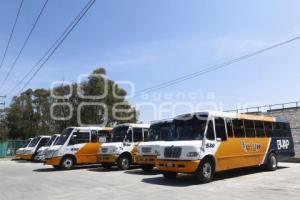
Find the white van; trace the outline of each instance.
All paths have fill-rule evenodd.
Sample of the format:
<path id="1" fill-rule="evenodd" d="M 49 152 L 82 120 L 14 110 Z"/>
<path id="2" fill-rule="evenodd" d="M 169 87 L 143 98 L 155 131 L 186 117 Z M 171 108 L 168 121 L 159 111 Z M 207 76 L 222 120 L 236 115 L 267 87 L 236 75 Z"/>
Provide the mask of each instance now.
<path id="1" fill-rule="evenodd" d="M 26 148 L 33 139 L 34 138 L 31 138 L 27 139 L 23 145 L 23 146 L 18 149 L 17 148 L 16 154 L 16 158 L 19 159 L 24 159 L 22 157 L 24 153 L 25 148 Z"/>
<path id="2" fill-rule="evenodd" d="M 50 139 L 45 146 L 41 147 L 37 152 L 36 156 L 32 159 L 35 161 L 42 161 L 40 162 L 44 161 L 44 154 L 47 149 L 53 146 L 58 139 L 60 135 L 59 134 L 56 134 L 52 135 Z"/>
<path id="3" fill-rule="evenodd" d="M 101 145 L 103 143 L 110 140 L 112 128 L 104 127 L 70 127 L 66 128 L 54 145 L 46 150 L 44 156 L 45 159 L 44 162 L 45 165 L 51 165 L 57 169 L 71 169 L 74 165 L 87 164 L 94 164 L 98 162 L 98 152 Z"/>
<path id="4" fill-rule="evenodd" d="M 175 134 L 173 130 L 172 120 L 160 120 L 152 123 L 149 130 L 149 133 L 147 137 L 144 142 L 140 143 L 137 148 L 136 162 L 141 166 L 144 171 L 147 171 L 152 170 L 155 165 L 157 155 L 160 145 L 166 141 L 171 141 L 176 138 Z"/>
<path id="5" fill-rule="evenodd" d="M 118 168 L 124 170 L 129 169 L 132 164 L 136 164 L 135 158 L 136 154 L 136 148 L 140 142 L 144 141 L 148 134 L 148 130 L 150 126 L 149 124 L 139 124 L 127 123 L 125 124 L 121 124 L 114 127 L 112 133 L 112 143 L 107 143 L 102 145 L 99 151 L 99 161 L 105 169 L 110 169 L 113 165 L 117 164 Z"/>
<path id="6" fill-rule="evenodd" d="M 34 156 L 35 157 L 38 150 L 39 149 L 45 145 L 46 145 L 48 141 L 49 141 L 51 137 L 49 136 L 38 136 L 34 138 L 24 150 L 24 154 L 23 154 L 22 158 L 26 160 L 33 160 Z"/>

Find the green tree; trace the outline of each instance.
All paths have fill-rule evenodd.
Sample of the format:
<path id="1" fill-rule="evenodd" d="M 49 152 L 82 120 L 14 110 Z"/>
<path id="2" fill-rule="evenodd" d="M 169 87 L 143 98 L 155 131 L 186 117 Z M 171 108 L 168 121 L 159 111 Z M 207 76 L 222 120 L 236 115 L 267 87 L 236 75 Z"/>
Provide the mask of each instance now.
<path id="1" fill-rule="evenodd" d="M 61 133 L 67 126 L 79 126 L 77 111 L 79 107 L 83 102 L 88 103 L 101 103 L 105 105 L 107 109 L 107 116 L 103 116 L 103 110 L 101 106 L 96 106 L 94 105 L 82 107 L 80 117 L 83 124 L 102 124 L 105 118 L 107 119 L 107 126 L 111 126 L 116 123 L 136 122 L 138 117 L 138 112 L 126 100 L 126 91 L 118 86 L 114 81 L 106 78 L 106 72 L 104 68 L 99 68 L 94 70 L 88 78 L 80 84 L 81 91 L 77 91 L 78 88 L 76 83 L 72 84 L 72 92 L 69 99 L 57 99 L 51 96 L 51 92 L 58 96 L 58 95 L 62 96 L 70 93 L 69 86 L 63 85 L 55 87 L 52 92 L 48 89 L 37 89 L 35 90 L 29 89 L 18 96 L 13 97 L 12 101 L 8 109 L 5 121 L 8 129 L 8 137 L 13 139 L 20 138 L 24 139 L 35 135 Z M 52 103 L 59 103 L 66 106 L 55 106 L 53 110 L 53 115 L 57 117 L 65 117 L 71 114 L 71 118 L 67 120 L 56 120 L 51 117 L 50 110 Z M 103 98 L 86 99 L 79 96 L 78 92 L 83 95 L 95 96 L 100 95 L 105 93 L 105 90 L 107 95 Z M 73 109 L 72 114 L 68 106 L 65 104 L 71 104 Z M 122 109 L 114 115 L 115 108 Z M 117 96 L 113 95 L 114 90 Z"/>

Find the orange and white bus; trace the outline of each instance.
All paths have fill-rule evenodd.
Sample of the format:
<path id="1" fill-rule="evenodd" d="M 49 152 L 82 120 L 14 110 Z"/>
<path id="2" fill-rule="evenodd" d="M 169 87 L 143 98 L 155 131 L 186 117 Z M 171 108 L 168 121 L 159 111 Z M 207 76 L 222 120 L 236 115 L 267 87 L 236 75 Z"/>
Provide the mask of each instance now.
<path id="1" fill-rule="evenodd" d="M 161 144 L 165 141 L 171 141 L 175 139 L 173 133 L 174 133 L 172 120 L 160 120 L 151 123 L 147 137 L 145 138 L 145 142 L 142 142 L 138 145 L 137 150 L 137 154 L 135 158 L 137 164 L 141 166 L 144 171 L 148 171 L 152 170 L 155 165 L 157 155 L 157 150 Z"/>
<path id="2" fill-rule="evenodd" d="M 110 140 L 112 128 L 92 127 L 70 127 L 66 128 L 54 145 L 48 148 L 44 153 L 44 164 L 48 165 L 52 165 L 55 169 L 71 169 L 74 165 L 91 164 L 96 164 L 98 161 L 98 152 L 101 145 L 103 143 Z"/>
<path id="3" fill-rule="evenodd" d="M 176 177 L 178 173 L 189 173 L 194 174 L 198 181 L 206 183 L 212 180 L 215 172 L 238 168 L 254 166 L 264 166 L 269 170 L 277 170 L 278 162 L 295 155 L 293 140 L 289 123 L 283 119 L 279 118 L 263 116 L 233 113 L 217 112 L 200 112 L 190 114 L 180 115 L 174 119 L 174 130 L 177 135 L 176 141 L 166 142 L 162 143 L 158 151 L 156 166 L 163 174 L 165 178 L 172 179 Z"/>
<path id="4" fill-rule="evenodd" d="M 22 159 L 22 158 L 24 154 L 24 152 L 25 150 L 33 139 L 34 138 L 30 138 L 26 140 L 25 141 L 25 142 L 22 147 L 21 146 L 18 150 L 17 148 L 16 155 L 16 159 Z"/>

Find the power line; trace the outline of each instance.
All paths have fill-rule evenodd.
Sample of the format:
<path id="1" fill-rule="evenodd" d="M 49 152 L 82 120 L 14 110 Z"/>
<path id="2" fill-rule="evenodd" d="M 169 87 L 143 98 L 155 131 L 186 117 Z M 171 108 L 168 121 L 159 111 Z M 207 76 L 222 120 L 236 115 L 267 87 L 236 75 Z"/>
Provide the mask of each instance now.
<path id="1" fill-rule="evenodd" d="M 39 20 L 48 2 L 48 0 L 46 0 L 43 5 L 33 25 L 22 46 L 17 56 L 10 67 L 10 68 L 6 76 L 3 80 L 1 84 L 0 85 L 0 89 L 2 88 L 10 75 L 16 64 L 29 40 Z"/>
<path id="2" fill-rule="evenodd" d="M 30 82 L 37 74 L 51 57 L 54 53 L 67 37 L 71 32 L 84 16 L 92 6 L 95 2 L 97 0 L 90 0 L 85 6 L 74 19 L 66 28 L 62 34 L 59 37 L 38 61 L 28 72 L 9 92 L 6 94 L 8 95 L 15 91 L 18 87 L 18 86 L 22 84 L 31 73 L 33 73 L 31 77 L 29 79 L 24 85 L 20 91 L 21 92 L 25 89 Z M 37 70 L 34 72 L 35 68 Z"/>
<path id="3" fill-rule="evenodd" d="M 164 88 L 169 87 L 187 80 L 195 78 L 201 75 L 207 74 L 207 73 L 215 71 L 233 64 L 250 58 L 265 52 L 279 47 L 295 41 L 300 39 L 300 35 L 296 37 L 292 38 L 284 41 L 253 52 L 247 54 L 228 61 L 218 64 L 213 65 L 203 69 L 203 70 L 183 76 L 179 77 L 175 79 L 158 84 L 151 87 L 140 90 L 135 93 L 137 94 L 132 97 L 136 97 L 139 96 Z"/>
<path id="4" fill-rule="evenodd" d="M 21 0 L 21 1 L 16 17 L 11 31 L 8 42 L 5 49 L 0 65 L 0 69 L 1 69 L 7 53 L 8 48 L 9 48 L 12 37 L 12 36 L 14 32 L 15 27 L 18 20 L 19 16 L 23 3 L 24 0 Z"/>

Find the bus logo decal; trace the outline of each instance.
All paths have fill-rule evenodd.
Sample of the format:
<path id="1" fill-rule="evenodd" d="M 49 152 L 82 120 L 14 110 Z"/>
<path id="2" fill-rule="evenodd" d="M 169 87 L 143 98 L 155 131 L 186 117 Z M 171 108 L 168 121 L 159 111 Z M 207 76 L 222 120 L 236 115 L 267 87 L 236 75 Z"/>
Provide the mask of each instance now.
<path id="1" fill-rule="evenodd" d="M 289 140 L 277 140 L 277 149 L 279 150 L 284 149 L 288 149 L 289 145 Z"/>
<path id="2" fill-rule="evenodd" d="M 261 144 L 253 143 L 254 142 L 247 143 L 243 141 L 241 141 L 242 148 L 243 148 L 245 152 L 256 152 L 260 151 L 261 147 Z"/>

